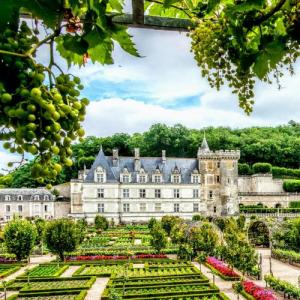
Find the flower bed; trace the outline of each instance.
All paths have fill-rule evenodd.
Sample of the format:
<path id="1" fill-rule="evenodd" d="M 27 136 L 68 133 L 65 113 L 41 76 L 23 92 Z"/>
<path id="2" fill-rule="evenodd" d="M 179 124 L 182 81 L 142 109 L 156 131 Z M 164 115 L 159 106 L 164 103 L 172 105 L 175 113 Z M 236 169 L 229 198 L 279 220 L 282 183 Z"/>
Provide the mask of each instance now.
<path id="1" fill-rule="evenodd" d="M 214 257 L 207 257 L 206 261 L 206 265 L 212 269 L 212 271 L 216 271 L 217 275 L 218 275 L 224 279 L 227 280 L 239 280 L 240 278 L 240 277 L 235 271 L 230 268 L 220 260 Z"/>
<path id="2" fill-rule="evenodd" d="M 254 283 L 250 281 L 243 281 L 242 284 L 244 290 L 247 294 L 251 296 L 256 300 L 277 300 L 277 297 L 273 295 L 272 291 L 269 290 L 259 286 Z"/>

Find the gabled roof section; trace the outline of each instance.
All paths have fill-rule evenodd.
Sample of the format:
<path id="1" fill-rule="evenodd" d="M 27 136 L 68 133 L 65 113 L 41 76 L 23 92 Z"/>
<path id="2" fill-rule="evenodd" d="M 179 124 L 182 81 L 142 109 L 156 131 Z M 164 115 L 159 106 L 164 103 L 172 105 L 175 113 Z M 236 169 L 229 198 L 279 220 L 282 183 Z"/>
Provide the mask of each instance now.
<path id="1" fill-rule="evenodd" d="M 103 151 L 102 147 L 101 145 L 100 150 L 95 160 L 86 177 L 85 180 L 86 181 L 91 182 L 89 181 L 94 181 L 94 174 L 97 167 L 100 166 L 106 171 L 106 178 L 107 182 L 112 182 L 116 181 L 116 177 L 115 177 L 111 167 L 110 161 L 108 160 Z"/>

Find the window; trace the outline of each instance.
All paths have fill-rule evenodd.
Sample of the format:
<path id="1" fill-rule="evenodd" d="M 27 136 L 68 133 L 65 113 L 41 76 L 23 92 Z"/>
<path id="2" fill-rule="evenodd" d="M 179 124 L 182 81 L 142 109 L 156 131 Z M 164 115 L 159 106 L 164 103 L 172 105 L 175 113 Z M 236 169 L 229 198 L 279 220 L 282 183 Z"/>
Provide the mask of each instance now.
<path id="1" fill-rule="evenodd" d="M 18 212 L 22 212 L 22 205 L 18 205 Z"/>
<path id="2" fill-rule="evenodd" d="M 130 207 L 129 203 L 124 203 L 123 206 L 123 212 L 130 212 Z"/>
<path id="3" fill-rule="evenodd" d="M 214 213 L 218 212 L 217 211 L 217 209 L 215 205 L 213 208 Z"/>
<path id="4" fill-rule="evenodd" d="M 104 213 L 104 203 L 98 203 L 97 209 L 98 213 Z"/>
<path id="5" fill-rule="evenodd" d="M 18 195 L 17 198 L 18 201 L 22 201 L 23 199 L 22 195 Z"/>
<path id="6" fill-rule="evenodd" d="M 44 205 L 44 212 L 48 212 L 48 205 Z"/>
<path id="7" fill-rule="evenodd" d="M 213 162 L 211 161 L 209 162 L 208 163 L 208 169 L 213 169 Z"/>
<path id="8" fill-rule="evenodd" d="M 104 174 L 102 173 L 97 173 L 96 176 L 96 181 L 102 183 L 104 182 Z"/>
<path id="9" fill-rule="evenodd" d="M 123 198 L 129 198 L 129 189 L 123 189 Z"/>
<path id="10" fill-rule="evenodd" d="M 227 180 L 229 185 L 231 182 L 230 178 L 227 178 L 229 179 Z"/>
<path id="11" fill-rule="evenodd" d="M 39 212 L 40 210 L 40 206 L 38 205 L 34 205 L 34 212 Z"/>
<path id="12" fill-rule="evenodd" d="M 213 191 L 209 191 L 209 199 L 212 199 L 213 197 Z"/>
<path id="13" fill-rule="evenodd" d="M 6 205 L 6 212 L 10 212 L 11 210 L 10 205 Z"/>
<path id="14" fill-rule="evenodd" d="M 39 201 L 40 199 L 39 200 L 39 195 L 35 195 L 34 198 L 35 201 Z"/>
<path id="15" fill-rule="evenodd" d="M 97 197 L 100 198 L 104 198 L 104 189 L 102 188 L 98 188 L 97 191 Z"/>
<path id="16" fill-rule="evenodd" d="M 144 189 L 140 189 L 139 192 L 140 198 L 146 198 L 146 190 Z"/>
<path id="17" fill-rule="evenodd" d="M 161 210 L 161 203 L 155 203 L 155 210 L 156 212 L 160 212 Z"/>
<path id="18" fill-rule="evenodd" d="M 179 203 L 175 203 L 174 206 L 174 212 L 179 212 Z"/>
<path id="19" fill-rule="evenodd" d="M 220 176 L 218 174 L 216 177 L 216 182 L 219 183 L 220 183 Z"/>
<path id="20" fill-rule="evenodd" d="M 174 191 L 174 198 L 180 198 L 180 194 L 179 189 L 174 189 L 173 193 Z"/>
<path id="21" fill-rule="evenodd" d="M 123 183 L 129 183 L 129 175 L 123 175 Z"/>
<path id="22" fill-rule="evenodd" d="M 45 201 L 49 201 L 49 195 L 45 195 L 44 198 Z"/>
<path id="23" fill-rule="evenodd" d="M 198 189 L 194 189 L 193 192 L 193 198 L 198 198 L 199 196 L 199 190 Z"/>
<path id="24" fill-rule="evenodd" d="M 144 175 L 139 175 L 139 182 L 141 183 L 145 183 L 146 181 L 146 176 Z"/>
<path id="25" fill-rule="evenodd" d="M 194 203 L 193 206 L 193 212 L 199 212 L 199 204 L 198 203 Z"/>
<path id="26" fill-rule="evenodd" d="M 161 190 L 159 189 L 155 189 L 155 198 L 161 198 Z"/>
<path id="27" fill-rule="evenodd" d="M 10 201 L 11 199 L 10 195 L 5 195 L 5 201 Z"/>
<path id="28" fill-rule="evenodd" d="M 180 175 L 173 175 L 173 183 L 180 183 Z"/>
<path id="29" fill-rule="evenodd" d="M 140 203 L 140 210 L 141 212 L 145 212 L 146 210 L 146 203 Z"/>
<path id="30" fill-rule="evenodd" d="M 217 162 L 217 168 L 220 168 L 220 162 Z"/>
<path id="31" fill-rule="evenodd" d="M 199 176 L 197 175 L 193 175 L 192 178 L 192 183 L 199 183 Z"/>
<path id="32" fill-rule="evenodd" d="M 154 178 L 154 182 L 157 183 L 161 183 L 161 175 L 155 175 Z"/>

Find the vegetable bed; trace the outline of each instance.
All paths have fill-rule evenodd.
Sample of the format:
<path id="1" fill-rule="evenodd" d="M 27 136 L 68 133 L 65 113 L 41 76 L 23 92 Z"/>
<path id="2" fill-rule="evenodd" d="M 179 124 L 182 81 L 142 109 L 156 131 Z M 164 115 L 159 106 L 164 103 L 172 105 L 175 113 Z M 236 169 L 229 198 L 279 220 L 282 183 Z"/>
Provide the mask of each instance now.
<path id="1" fill-rule="evenodd" d="M 40 265 L 28 271 L 24 276 L 37 277 L 57 277 L 61 275 L 69 266 L 56 264 L 46 264 L 44 265 Z"/>

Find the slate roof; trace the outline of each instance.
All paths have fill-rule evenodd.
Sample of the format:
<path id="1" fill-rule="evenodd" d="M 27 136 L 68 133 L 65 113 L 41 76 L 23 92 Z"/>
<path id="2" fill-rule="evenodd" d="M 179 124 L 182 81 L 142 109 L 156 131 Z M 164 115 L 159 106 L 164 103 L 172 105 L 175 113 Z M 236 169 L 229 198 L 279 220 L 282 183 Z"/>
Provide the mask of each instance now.
<path id="1" fill-rule="evenodd" d="M 150 177 L 158 167 L 162 174 L 163 178 L 163 182 L 170 182 L 172 173 L 177 167 L 180 172 L 181 176 L 181 183 L 191 183 L 191 174 L 194 169 L 198 169 L 197 162 L 197 158 L 167 158 L 164 164 L 161 157 L 140 157 L 141 166 Z M 106 170 L 106 182 L 119 182 L 120 175 L 125 167 L 131 174 L 132 178 L 132 182 L 137 182 L 136 178 L 137 172 L 134 171 L 134 157 L 124 157 L 120 156 L 118 159 L 118 165 L 116 166 L 113 165 L 113 156 L 106 156 L 101 148 L 96 158 L 85 179 L 85 182 L 94 182 L 94 175 L 96 168 L 100 166 Z"/>
<path id="2" fill-rule="evenodd" d="M 5 196 L 7 195 L 11 196 L 9 201 L 21 201 L 17 199 L 20 194 L 24 200 L 20 200 L 22 201 L 42 201 L 40 200 L 47 201 L 53 201 L 55 197 L 54 196 L 50 191 L 44 188 L 2 188 L 4 189 L 0 189 L 0 201 L 5 201 Z M 35 199 L 34 195 L 40 195 L 39 200 Z M 44 196 L 45 196 L 48 195 L 48 200 L 45 200 Z"/>

